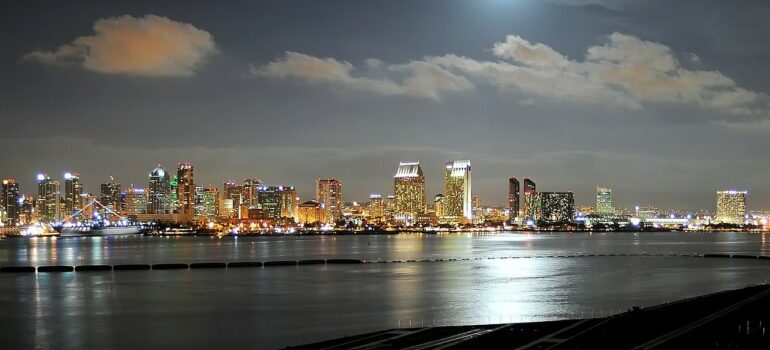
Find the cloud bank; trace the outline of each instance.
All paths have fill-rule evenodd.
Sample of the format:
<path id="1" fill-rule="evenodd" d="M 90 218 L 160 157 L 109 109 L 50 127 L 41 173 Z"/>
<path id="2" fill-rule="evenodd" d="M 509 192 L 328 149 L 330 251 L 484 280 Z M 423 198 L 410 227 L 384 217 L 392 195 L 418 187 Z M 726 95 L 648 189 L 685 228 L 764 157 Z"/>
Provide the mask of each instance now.
<path id="1" fill-rule="evenodd" d="M 516 35 L 509 35 L 502 41 L 494 44 L 490 50 L 495 60 L 482 60 L 450 54 L 439 56 L 429 56 L 403 64 L 389 64 L 376 59 L 368 59 L 364 68 L 357 68 L 351 63 L 333 58 L 320 58 L 297 52 L 287 52 L 283 58 L 252 69 L 253 75 L 277 78 L 293 78 L 316 83 L 325 83 L 352 90 L 358 90 L 387 95 L 402 95 L 438 99 L 443 92 L 470 90 L 484 85 L 503 91 L 509 91 L 526 96 L 528 101 L 543 99 L 576 103 L 612 105 L 633 110 L 643 109 L 645 104 L 666 103 L 696 106 L 734 115 L 762 114 L 760 103 L 761 95 L 738 86 L 735 81 L 718 71 L 700 70 L 689 68 L 695 54 L 683 53 L 686 63 L 682 63 L 669 46 L 618 33 L 607 36 L 605 44 L 588 47 L 582 60 L 571 59 L 543 43 L 532 43 Z"/>
<path id="2" fill-rule="evenodd" d="M 212 34 L 188 24 L 153 15 L 140 18 L 125 16 L 97 20 L 93 26 L 94 34 L 90 36 L 82 36 L 75 39 L 70 43 L 62 45 L 53 51 L 35 51 L 25 55 L 24 59 L 47 64 L 77 64 L 88 70 L 110 74 L 120 74 L 146 76 L 189 76 L 194 74 L 196 69 L 211 55 L 217 51 Z"/>

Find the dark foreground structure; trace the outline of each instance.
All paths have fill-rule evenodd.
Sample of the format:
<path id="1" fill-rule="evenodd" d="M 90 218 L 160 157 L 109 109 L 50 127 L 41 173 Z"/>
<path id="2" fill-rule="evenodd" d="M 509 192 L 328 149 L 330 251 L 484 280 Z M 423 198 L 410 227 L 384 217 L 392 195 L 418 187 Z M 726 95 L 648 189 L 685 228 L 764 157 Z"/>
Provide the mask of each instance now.
<path id="1" fill-rule="evenodd" d="M 513 349 L 770 349 L 770 285 L 762 285 L 721 292 L 646 308 L 637 308 L 613 316 L 598 318 L 531 323 L 391 329 L 294 347 L 290 349 L 486 349 L 490 348 Z"/>

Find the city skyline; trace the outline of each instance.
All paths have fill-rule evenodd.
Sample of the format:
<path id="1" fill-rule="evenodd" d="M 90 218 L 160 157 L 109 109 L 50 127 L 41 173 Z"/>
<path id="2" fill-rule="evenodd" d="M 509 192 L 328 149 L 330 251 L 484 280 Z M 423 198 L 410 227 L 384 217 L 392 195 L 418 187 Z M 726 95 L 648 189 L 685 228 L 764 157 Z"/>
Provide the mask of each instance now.
<path id="1" fill-rule="evenodd" d="M 17 179 L 22 188 L 30 188 L 39 170 L 57 174 L 76 169 L 89 190 L 112 174 L 123 184 L 143 184 L 147 164 L 190 162 L 201 167 L 196 176 L 202 184 L 219 184 L 223 179 L 259 177 L 267 183 L 296 184 L 301 197 L 309 198 L 316 177 L 343 178 L 349 197 L 364 200 L 370 192 L 388 193 L 393 164 L 406 159 L 422 159 L 428 197 L 441 191 L 441 163 L 451 159 L 472 159 L 475 168 L 473 192 L 489 203 L 505 204 L 504 179 L 529 177 L 548 189 L 574 192 L 578 203 L 589 203 L 597 183 L 613 188 L 617 208 L 640 204 L 684 208 L 712 207 L 713 188 L 752 189 L 751 209 L 770 208 L 767 159 L 768 102 L 765 82 L 770 76 L 763 59 L 770 53 L 762 23 L 770 12 L 770 4 L 738 1 L 739 5 L 685 1 L 678 2 L 532 1 L 525 0 L 492 2 L 426 1 L 415 4 L 379 0 L 367 5 L 346 1 L 309 5 L 291 0 L 281 4 L 236 2 L 222 8 L 221 16 L 205 16 L 202 2 L 189 2 L 183 7 L 138 1 L 114 7 L 88 6 L 78 10 L 11 1 L 0 19 L 4 49 L 0 54 L 0 91 L 1 147 L 5 150 L 0 175 Z M 162 46 L 163 28 L 175 28 L 182 52 L 141 51 L 150 55 L 123 62 L 110 61 L 111 47 L 100 46 L 114 37 L 113 27 Z M 637 63 L 647 80 L 623 74 L 604 75 Z M 706 14 L 688 17 L 684 26 L 674 14 L 691 12 L 695 7 Z M 321 68 L 330 75 L 314 76 L 301 67 Z M 540 79 L 523 79 L 505 72 L 527 73 Z M 474 70 L 473 66 L 499 70 L 498 74 Z M 115 41 L 131 51 L 134 41 Z M 449 19 L 457 25 L 448 27 L 435 18 Z M 27 31 L 40 25 L 51 26 L 45 31 Z M 294 18 L 308 18 L 298 30 Z M 392 14 L 396 23 L 374 13 Z M 742 18 L 740 24 L 723 18 Z"/>

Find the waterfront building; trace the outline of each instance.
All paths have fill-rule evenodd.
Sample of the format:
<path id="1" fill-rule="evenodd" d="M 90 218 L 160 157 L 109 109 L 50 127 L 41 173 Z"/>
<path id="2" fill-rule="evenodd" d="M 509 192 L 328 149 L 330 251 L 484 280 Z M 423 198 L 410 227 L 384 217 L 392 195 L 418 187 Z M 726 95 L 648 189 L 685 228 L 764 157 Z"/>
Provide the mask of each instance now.
<path id="1" fill-rule="evenodd" d="M 298 205 L 298 219 L 299 223 L 304 224 L 311 224 L 320 223 L 323 221 L 321 205 L 317 202 L 313 201 L 307 201 L 303 203 Z"/>
<path id="2" fill-rule="evenodd" d="M 595 213 L 602 215 L 611 215 L 615 213 L 615 211 L 612 202 L 612 190 L 609 188 L 605 188 L 597 186 L 596 189 L 596 200 Z"/>
<path id="3" fill-rule="evenodd" d="M 147 194 L 144 188 L 140 187 L 136 187 L 132 184 L 125 190 L 124 197 L 124 201 L 125 211 L 126 215 L 133 216 L 147 214 L 148 208 L 148 201 Z"/>
<path id="4" fill-rule="evenodd" d="M 64 190 L 64 203 L 65 211 L 62 219 L 67 219 L 71 217 L 71 220 L 79 220 L 83 218 L 83 214 L 78 212 L 84 207 L 83 198 L 83 186 L 80 181 L 80 177 L 78 173 L 67 172 L 64 175 L 65 192 Z"/>
<path id="5" fill-rule="evenodd" d="M 735 224 L 745 224 L 747 191 L 724 190 L 722 191 L 717 191 L 717 201 L 716 222 L 720 223 Z"/>
<path id="6" fill-rule="evenodd" d="M 483 224 L 485 219 L 484 210 L 482 203 L 481 197 L 474 195 L 472 198 L 472 202 L 473 224 Z"/>
<path id="7" fill-rule="evenodd" d="M 258 204 L 257 208 L 264 210 L 266 218 L 272 220 L 277 220 L 281 218 L 281 205 L 283 188 L 278 186 L 261 186 L 258 191 Z M 248 206 L 244 204 L 244 206 Z"/>
<path id="8" fill-rule="evenodd" d="M 329 223 L 333 223 L 342 218 L 342 207 L 343 203 L 342 190 L 342 183 L 335 179 L 316 179 L 316 187 L 315 200 L 321 207 L 325 216 L 324 222 Z"/>
<path id="9" fill-rule="evenodd" d="M 177 173 L 176 177 L 177 181 L 177 185 L 176 189 L 178 205 L 176 208 L 177 213 L 185 217 L 192 217 L 195 212 L 195 202 L 194 167 L 189 163 L 179 163 L 177 169 Z"/>
<path id="10" fill-rule="evenodd" d="M 367 215 L 370 221 L 375 222 L 380 222 L 384 221 L 385 213 L 385 204 L 381 194 L 370 194 L 368 204 L 367 202 L 366 209 Z"/>
<path id="11" fill-rule="evenodd" d="M 445 198 L 443 194 L 437 194 L 434 198 L 434 210 L 435 216 L 439 219 L 445 216 Z"/>
<path id="12" fill-rule="evenodd" d="M 20 224 L 21 208 L 20 208 L 22 199 L 18 183 L 12 178 L 2 180 L 2 188 L 0 192 L 0 217 L 0 222 L 6 226 L 14 226 Z"/>
<path id="13" fill-rule="evenodd" d="M 149 173 L 150 180 L 147 190 L 148 203 L 147 214 L 172 214 L 172 194 L 170 178 L 169 174 L 159 165 Z"/>
<path id="14" fill-rule="evenodd" d="M 280 186 L 281 193 L 280 204 L 280 218 L 291 218 L 297 221 L 298 219 L 298 198 L 296 189 L 292 186 Z"/>
<path id="15" fill-rule="evenodd" d="M 537 221 L 539 218 L 539 213 L 540 205 L 537 194 L 536 185 L 532 180 L 528 178 L 524 178 L 523 183 L 523 193 L 522 218 L 524 221 L 531 220 Z"/>
<path id="16" fill-rule="evenodd" d="M 468 223 L 472 222 L 473 216 L 471 181 L 471 165 L 469 160 L 458 160 L 446 162 L 444 177 L 444 215 L 441 221 L 451 223 L 457 223 L 464 221 Z"/>
<path id="17" fill-rule="evenodd" d="M 219 216 L 227 218 L 237 218 L 238 216 L 236 212 L 236 207 L 234 207 L 234 200 L 229 198 L 220 198 L 219 203 L 219 211 L 218 209 Z"/>
<path id="18" fill-rule="evenodd" d="M 115 212 L 120 212 L 123 210 L 121 200 L 121 187 L 120 183 L 116 183 L 111 175 L 110 177 L 110 181 L 106 183 L 100 184 L 100 191 L 99 202 L 111 210 Z"/>
<path id="19" fill-rule="evenodd" d="M 517 178 L 511 176 L 508 180 L 508 199 L 509 219 L 512 220 L 516 219 L 518 217 L 520 208 L 520 183 Z"/>
<path id="20" fill-rule="evenodd" d="M 549 223 L 565 223 L 572 222 L 575 216 L 574 196 L 573 192 L 540 192 L 537 196 L 539 197 L 539 201 L 541 206 L 540 211 L 540 220 Z"/>
<path id="21" fill-rule="evenodd" d="M 394 178 L 395 210 L 395 217 L 403 221 L 414 221 L 418 213 L 425 212 L 425 178 L 419 162 L 400 162 Z"/>
<path id="22" fill-rule="evenodd" d="M 248 178 L 244 180 L 241 191 L 241 204 L 249 207 L 250 208 L 254 207 L 258 207 L 259 203 L 259 192 L 263 185 L 262 180 L 255 178 Z"/>
<path id="23" fill-rule="evenodd" d="M 217 188 L 213 186 L 209 186 L 203 190 L 203 209 L 201 215 L 206 217 L 210 219 L 216 219 L 219 215 L 219 201 L 220 197 L 219 192 Z"/>
<path id="24" fill-rule="evenodd" d="M 231 200 L 232 204 L 231 206 L 233 211 L 230 213 L 225 213 L 220 210 L 220 214 L 232 217 L 237 217 L 235 210 L 241 206 L 242 200 L 242 195 L 243 187 L 233 180 L 229 180 L 224 182 L 223 187 L 222 198 Z"/>
<path id="25" fill-rule="evenodd" d="M 38 196 L 36 200 L 37 208 L 37 218 L 41 221 L 45 223 L 59 222 L 61 219 L 61 200 L 60 185 L 59 181 L 55 181 L 46 174 L 38 174 L 37 178 L 38 192 Z"/>

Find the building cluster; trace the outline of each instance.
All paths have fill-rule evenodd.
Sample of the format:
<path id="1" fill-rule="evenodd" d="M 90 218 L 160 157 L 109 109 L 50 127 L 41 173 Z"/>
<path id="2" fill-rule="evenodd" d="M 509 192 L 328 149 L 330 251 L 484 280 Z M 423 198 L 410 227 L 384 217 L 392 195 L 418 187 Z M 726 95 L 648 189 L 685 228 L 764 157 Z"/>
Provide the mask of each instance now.
<path id="1" fill-rule="evenodd" d="M 597 187 L 595 206 L 576 209 L 574 192 L 538 192 L 535 182 L 528 177 L 520 181 L 515 177 L 508 178 L 507 205 L 503 207 L 483 206 L 481 199 L 472 192 L 471 162 L 465 159 L 446 162 L 443 172 L 443 192 L 428 199 L 425 176 L 419 162 L 401 162 L 393 176 L 393 194 L 371 194 L 367 203 L 344 202 L 342 182 L 336 179 L 316 179 L 313 200 L 301 201 L 294 186 L 265 185 L 259 178 L 248 178 L 240 182 L 233 180 L 224 181 L 222 187 L 197 185 L 193 164 L 180 162 L 173 174 L 159 165 L 149 172 L 147 187 L 131 185 L 124 187 L 112 177 L 100 186 L 99 194 L 86 193 L 78 173 L 67 171 L 59 181 L 42 172 L 37 177 L 37 195 L 24 195 L 14 179 L 3 179 L 0 201 L 0 226 L 20 226 L 38 223 L 58 224 L 102 220 L 130 219 L 137 222 L 222 223 L 255 229 L 302 226 L 315 228 L 354 225 L 401 227 L 448 226 L 452 227 L 498 223 L 531 227 L 540 226 L 569 225 L 580 223 L 585 225 L 642 222 L 658 224 L 692 224 L 693 216 L 661 215 L 660 211 L 647 207 L 636 207 L 635 212 L 627 214 L 614 208 L 611 188 Z M 708 224 L 744 225 L 752 223 L 746 212 L 747 191 L 717 191 L 716 215 L 697 215 L 698 220 L 706 218 Z"/>

